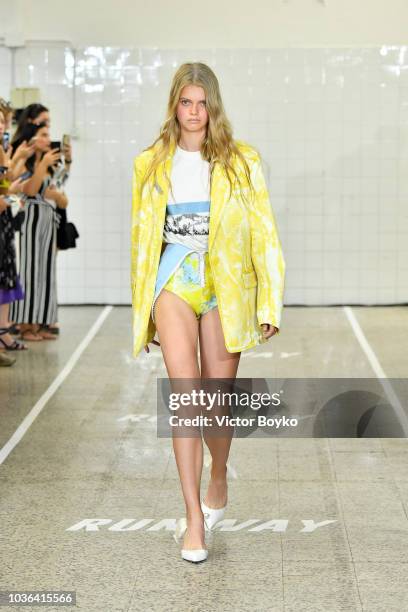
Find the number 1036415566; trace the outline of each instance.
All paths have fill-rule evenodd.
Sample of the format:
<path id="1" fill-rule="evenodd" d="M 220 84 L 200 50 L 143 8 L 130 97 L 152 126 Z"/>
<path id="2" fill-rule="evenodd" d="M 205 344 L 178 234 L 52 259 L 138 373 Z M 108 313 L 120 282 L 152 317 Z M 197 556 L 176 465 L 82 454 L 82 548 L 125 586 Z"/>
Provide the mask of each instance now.
<path id="1" fill-rule="evenodd" d="M 0 591 L 0 606 L 12 606 L 14 605 L 19 606 L 29 604 L 33 606 L 47 606 L 51 603 L 56 606 L 72 606 L 76 605 L 76 591 L 21 591 Z"/>

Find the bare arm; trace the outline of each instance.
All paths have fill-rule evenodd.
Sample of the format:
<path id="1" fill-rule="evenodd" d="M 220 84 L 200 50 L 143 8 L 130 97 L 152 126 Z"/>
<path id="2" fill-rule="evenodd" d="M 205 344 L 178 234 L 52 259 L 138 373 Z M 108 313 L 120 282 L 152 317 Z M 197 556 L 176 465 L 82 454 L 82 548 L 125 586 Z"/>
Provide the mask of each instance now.
<path id="1" fill-rule="evenodd" d="M 54 164 L 55 164 L 59 156 L 59 150 L 54 149 L 47 152 L 42 159 L 38 164 L 33 175 L 25 184 L 22 190 L 24 194 L 30 196 L 34 196 L 38 193 L 41 186 L 48 172 L 48 168 Z"/>
<path id="2" fill-rule="evenodd" d="M 17 179 L 24 171 L 26 160 L 34 154 L 35 150 L 34 145 L 30 145 L 25 141 L 17 147 L 17 148 L 10 161 L 10 168 L 12 175 L 9 179 L 13 181 Z M 12 146 L 9 148 L 12 149 Z"/>
<path id="3" fill-rule="evenodd" d="M 45 191 L 44 196 L 45 198 L 54 200 L 59 208 L 67 208 L 68 204 L 68 199 L 64 191 L 60 191 L 54 186 L 49 186 Z"/>

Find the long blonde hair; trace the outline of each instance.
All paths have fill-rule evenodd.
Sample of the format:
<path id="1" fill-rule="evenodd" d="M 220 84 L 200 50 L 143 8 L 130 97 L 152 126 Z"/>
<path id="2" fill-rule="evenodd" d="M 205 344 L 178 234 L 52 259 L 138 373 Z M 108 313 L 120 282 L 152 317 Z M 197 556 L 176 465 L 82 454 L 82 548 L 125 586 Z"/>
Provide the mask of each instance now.
<path id="1" fill-rule="evenodd" d="M 217 78 L 213 71 L 206 64 L 199 62 L 183 63 L 175 73 L 171 85 L 167 109 L 167 116 L 160 129 L 159 135 L 153 143 L 143 151 L 154 150 L 154 153 L 141 185 L 141 190 L 153 173 L 155 184 L 157 168 L 167 157 L 171 148 L 177 146 L 181 133 L 180 125 L 177 116 L 177 107 L 181 92 L 185 86 L 194 85 L 202 87 L 205 91 L 208 120 L 206 134 L 200 149 L 202 158 L 210 163 L 210 182 L 212 179 L 213 169 L 216 162 L 220 163 L 229 181 L 231 198 L 233 185 L 231 179 L 231 174 L 242 188 L 240 179 L 231 162 L 235 155 L 241 162 L 250 188 L 253 190 L 248 163 L 234 141 L 232 134 L 232 126 L 226 115 L 221 96 Z M 166 175 L 166 179 L 171 190 L 170 178 Z M 245 200 L 242 190 L 241 195 Z"/>

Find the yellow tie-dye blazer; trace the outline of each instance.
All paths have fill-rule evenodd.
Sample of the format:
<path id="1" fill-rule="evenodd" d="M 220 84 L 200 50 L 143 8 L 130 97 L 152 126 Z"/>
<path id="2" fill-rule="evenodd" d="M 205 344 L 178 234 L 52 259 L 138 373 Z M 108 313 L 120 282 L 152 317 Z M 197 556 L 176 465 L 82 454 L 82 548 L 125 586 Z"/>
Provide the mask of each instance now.
<path id="1" fill-rule="evenodd" d="M 235 141 L 248 162 L 256 195 L 249 206 L 242 201 L 236 188 L 229 199 L 229 182 L 218 162 L 214 167 L 210 198 L 209 257 L 226 348 L 231 353 L 242 351 L 267 341 L 262 334 L 261 324 L 268 322 L 279 329 L 280 325 L 284 287 L 285 264 L 258 152 L 250 145 L 241 141 Z M 141 181 L 152 157 L 152 150 L 144 151 L 134 159 L 131 240 L 131 279 L 133 322 L 133 356 L 136 357 L 144 346 L 152 341 L 157 330 L 151 318 L 151 310 L 158 268 L 163 245 L 163 233 L 168 195 L 168 188 L 164 170 L 170 177 L 172 160 L 175 149 L 173 145 L 167 158 L 158 168 L 156 184 L 151 176 L 141 192 Z M 233 162 L 246 194 L 249 194 L 249 186 L 241 163 Z M 153 188 L 151 195 L 149 182 Z"/>

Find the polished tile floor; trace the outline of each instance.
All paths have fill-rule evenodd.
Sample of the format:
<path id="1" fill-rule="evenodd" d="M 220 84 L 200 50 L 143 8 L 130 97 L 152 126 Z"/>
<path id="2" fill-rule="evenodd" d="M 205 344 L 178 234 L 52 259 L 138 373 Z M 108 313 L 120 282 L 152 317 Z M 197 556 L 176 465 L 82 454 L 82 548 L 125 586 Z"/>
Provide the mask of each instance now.
<path id="1" fill-rule="evenodd" d="M 0 368 L 0 447 L 5 457 L 0 470 L 0 590 L 76 590 L 77 608 L 89 612 L 178 611 L 239 611 L 332 612 L 343 611 L 387 612 L 408 610 L 408 448 L 407 439 L 347 438 L 288 439 L 280 438 L 233 439 L 230 458 L 229 504 L 224 523 L 208 544 L 210 558 L 197 566 L 182 560 L 172 536 L 175 519 L 185 513 L 170 439 L 156 437 L 156 378 L 166 376 L 159 347 L 131 359 L 130 308 L 114 307 L 77 360 L 79 346 L 105 308 L 101 307 L 63 307 L 59 310 L 62 330 L 59 340 L 32 344 L 12 368 Z M 266 344 L 242 355 L 238 377 L 375 378 L 380 370 L 389 378 L 408 378 L 408 310 L 404 307 L 350 308 L 316 308 L 285 308 L 281 334 Z M 370 347 L 368 354 L 350 322 L 353 316 Z M 74 608 L 24 606 L 1 609 L 57 610 Z M 13 432 L 22 431 L 27 416 L 33 420 L 18 443 Z M 208 481 L 208 450 L 201 491 Z"/>

